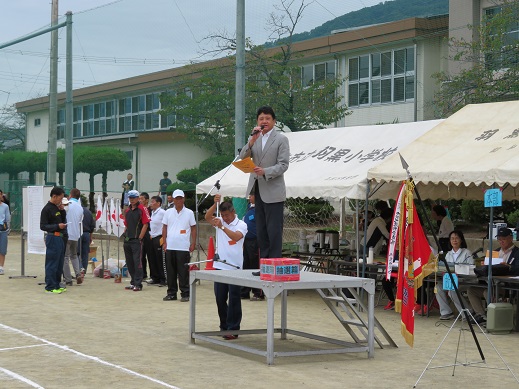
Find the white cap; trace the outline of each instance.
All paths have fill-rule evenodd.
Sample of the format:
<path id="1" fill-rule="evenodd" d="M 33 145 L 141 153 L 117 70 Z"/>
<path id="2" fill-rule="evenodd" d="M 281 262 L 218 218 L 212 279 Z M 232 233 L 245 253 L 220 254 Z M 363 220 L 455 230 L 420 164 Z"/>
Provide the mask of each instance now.
<path id="1" fill-rule="evenodd" d="M 174 191 L 172 196 L 173 198 L 180 197 L 185 197 L 185 195 L 183 191 L 179 189 L 178 189 Z"/>
<path id="2" fill-rule="evenodd" d="M 68 198 L 64 197 L 63 196 L 62 203 L 61 201 L 62 205 L 68 205 L 69 203 L 69 202 Z"/>
<path id="3" fill-rule="evenodd" d="M 139 192 L 136 190 L 130 190 L 128 193 L 128 197 L 131 198 L 138 198 L 139 196 Z"/>

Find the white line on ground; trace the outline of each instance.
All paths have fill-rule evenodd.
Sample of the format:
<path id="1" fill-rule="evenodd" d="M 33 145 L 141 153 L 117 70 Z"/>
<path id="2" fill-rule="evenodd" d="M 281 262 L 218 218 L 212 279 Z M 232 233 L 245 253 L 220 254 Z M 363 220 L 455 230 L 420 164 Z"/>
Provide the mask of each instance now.
<path id="1" fill-rule="evenodd" d="M 61 345 L 36 336 L 21 330 L 5 325 L 0 323 L 0 328 L 13 332 L 21 334 L 44 343 L 55 347 L 59 349 L 73 353 L 79 356 L 84 358 L 89 359 L 102 364 L 120 370 L 124 372 L 153 382 L 168 388 L 173 389 L 180 389 L 180 388 L 154 378 L 144 375 L 121 366 L 103 360 L 98 357 L 88 355 L 80 352 L 76 350 L 72 349 L 65 345 Z"/>
<path id="2" fill-rule="evenodd" d="M 33 387 L 33 388 L 44 389 L 43 387 L 32 381 L 18 374 L 4 368 L 0 367 L 0 372 L 2 372 L 9 376 L 25 383 Z"/>
<path id="3" fill-rule="evenodd" d="M 8 351 L 20 349 L 31 348 L 36 347 L 47 346 L 47 344 L 39 344 L 37 345 L 20 346 L 18 347 L 4 348 L 0 349 L 0 352 L 4 351 Z"/>

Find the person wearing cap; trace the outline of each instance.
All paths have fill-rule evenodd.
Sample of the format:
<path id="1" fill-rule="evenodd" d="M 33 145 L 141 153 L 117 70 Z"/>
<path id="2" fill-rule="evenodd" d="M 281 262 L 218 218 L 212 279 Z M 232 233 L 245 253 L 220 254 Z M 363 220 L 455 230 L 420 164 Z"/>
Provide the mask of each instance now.
<path id="1" fill-rule="evenodd" d="M 519 248 L 514 245 L 512 232 L 508 227 L 503 227 L 498 230 L 496 237 L 500 247 L 498 256 L 501 260 L 500 264 L 509 267 L 509 275 L 514 276 L 519 275 Z M 475 313 L 474 319 L 478 324 L 486 322 L 486 314 L 481 299 L 487 297 L 487 289 L 479 287 L 471 286 L 468 290 L 468 297 L 471 305 Z"/>
<path id="2" fill-rule="evenodd" d="M 68 238 L 65 247 L 65 257 L 63 271 L 63 277 L 66 285 L 71 286 L 72 284 L 72 275 L 70 269 L 70 264 L 71 262 L 74 271 L 77 284 L 82 284 L 83 280 L 81 273 L 79 261 L 77 253 L 78 251 L 78 242 L 81 235 L 80 230 L 80 224 L 82 223 L 83 215 L 83 210 L 80 204 L 79 205 L 80 192 L 77 188 L 73 188 L 70 192 L 70 199 L 63 198 L 62 203 L 66 207 L 66 217 Z"/>
<path id="3" fill-rule="evenodd" d="M 142 291 L 143 271 L 141 261 L 141 254 L 143 245 L 142 241 L 147 230 L 150 219 L 147 208 L 139 203 L 139 193 L 136 189 L 128 191 L 129 205 L 126 209 L 124 219 L 125 229 L 124 233 L 125 239 L 123 246 L 124 250 L 127 268 L 131 278 L 130 285 L 125 287 L 126 290 Z"/>
<path id="4" fill-rule="evenodd" d="M 235 270 L 243 268 L 243 252 L 244 238 L 247 234 L 248 230 L 247 224 L 236 216 L 235 210 L 231 202 L 225 201 L 219 206 L 220 216 L 214 216 L 217 205 L 221 199 L 221 195 L 217 194 L 214 198 L 214 203 L 207 211 L 204 219 L 216 228 L 216 237 L 218 253 L 220 260 L 214 261 L 213 266 L 219 270 Z M 240 330 L 242 317 L 241 292 L 241 286 L 215 282 L 214 287 L 215 297 L 220 323 L 220 331 Z M 232 340 L 237 338 L 238 334 L 229 334 L 222 337 L 227 340 Z"/>
<path id="5" fill-rule="evenodd" d="M 8 235 L 10 231 L 11 213 L 10 215 L 9 205 L 5 204 L 3 195 L 0 190 L 0 275 L 4 275 L 4 271 L 5 257 L 7 252 L 8 240 Z"/>
<path id="6" fill-rule="evenodd" d="M 158 194 L 161 198 L 162 199 L 162 203 L 165 204 L 166 202 L 167 187 L 172 183 L 171 179 L 168 178 L 169 173 L 167 171 L 163 172 L 163 177 L 159 182 L 159 190 Z"/>
<path id="7" fill-rule="evenodd" d="M 62 212 L 59 207 L 64 196 L 64 190 L 59 187 L 54 187 L 50 193 L 50 201 L 42 208 L 40 219 L 40 230 L 47 232 L 45 239 L 46 248 L 45 265 L 45 293 L 61 294 L 64 289 L 60 287 L 61 276 L 63 268 L 65 249 L 63 238 L 63 233 L 66 229 L 66 224 L 62 219 Z"/>
<path id="8" fill-rule="evenodd" d="M 180 288 L 181 301 L 185 302 L 189 301 L 189 271 L 190 253 L 194 251 L 196 239 L 196 222 L 193 211 L 184 206 L 185 199 L 185 195 L 182 190 L 178 189 L 173 192 L 174 207 L 166 210 L 162 221 L 163 225 L 162 233 L 163 243 L 163 249 L 166 254 L 166 278 L 168 286 L 167 294 L 162 300 L 169 301 L 177 300 L 177 293 Z"/>

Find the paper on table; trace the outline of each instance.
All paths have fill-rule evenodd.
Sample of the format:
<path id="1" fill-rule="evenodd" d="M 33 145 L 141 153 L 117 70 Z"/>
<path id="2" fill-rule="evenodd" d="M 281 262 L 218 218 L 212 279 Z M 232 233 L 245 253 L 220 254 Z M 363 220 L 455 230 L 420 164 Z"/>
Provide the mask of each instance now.
<path id="1" fill-rule="evenodd" d="M 245 173 L 253 173 L 254 171 L 254 167 L 255 167 L 254 163 L 250 157 L 247 157 L 243 159 L 232 163 L 237 168 Z"/>
<path id="2" fill-rule="evenodd" d="M 492 265 L 501 264 L 499 263 L 503 262 L 502 258 L 499 258 L 499 252 L 497 251 L 493 251 L 492 256 Z M 486 256 L 484 261 L 484 265 L 488 265 L 489 263 L 489 252 L 487 249 L 486 254 Z"/>

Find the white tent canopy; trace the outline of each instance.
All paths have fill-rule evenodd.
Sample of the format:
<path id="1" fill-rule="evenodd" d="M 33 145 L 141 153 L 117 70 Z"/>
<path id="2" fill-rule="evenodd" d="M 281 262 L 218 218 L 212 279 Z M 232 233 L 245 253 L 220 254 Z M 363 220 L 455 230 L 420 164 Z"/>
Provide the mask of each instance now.
<path id="1" fill-rule="evenodd" d="M 390 155 L 397 155 L 397 151 L 439 124 L 441 120 L 395 124 L 334 128 L 285 134 L 290 141 L 290 165 L 285 175 L 287 197 L 316 197 L 362 199 L 366 198 L 367 180 L 367 171 L 379 164 Z M 222 195 L 245 198 L 248 175 L 231 166 L 224 176 L 227 167 L 197 185 L 197 193 L 208 193 L 213 187 L 217 180 L 220 180 Z"/>
<path id="2" fill-rule="evenodd" d="M 451 198 L 483 200 L 484 190 L 495 184 L 500 187 L 504 187 L 503 198 L 516 199 L 519 193 L 519 101 L 468 105 L 399 151 L 409 166 L 409 170 L 416 183 L 422 198 L 443 199 Z M 399 182 L 407 177 L 397 152 L 369 170 L 368 177 L 378 184 L 384 183 L 381 193 L 392 192 L 395 196 Z"/>

